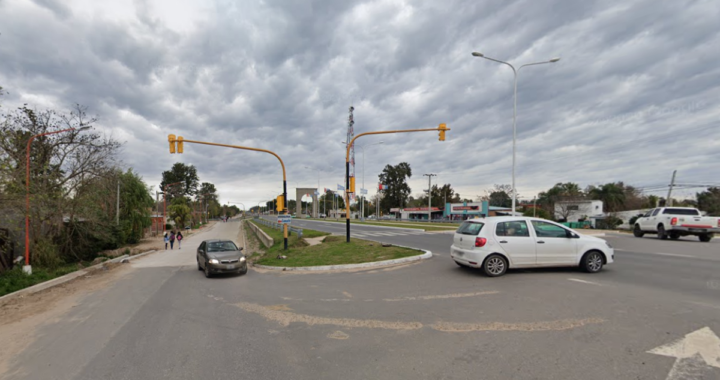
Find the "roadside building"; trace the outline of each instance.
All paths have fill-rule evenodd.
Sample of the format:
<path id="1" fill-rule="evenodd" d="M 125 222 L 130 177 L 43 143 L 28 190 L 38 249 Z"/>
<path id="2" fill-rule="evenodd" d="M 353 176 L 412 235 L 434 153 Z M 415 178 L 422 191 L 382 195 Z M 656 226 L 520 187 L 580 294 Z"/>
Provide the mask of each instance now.
<path id="1" fill-rule="evenodd" d="M 554 204 L 554 215 L 557 221 L 576 222 L 588 220 L 593 221 L 599 218 L 604 218 L 603 207 L 603 202 L 599 200 L 575 200 L 571 201 L 559 201 Z"/>

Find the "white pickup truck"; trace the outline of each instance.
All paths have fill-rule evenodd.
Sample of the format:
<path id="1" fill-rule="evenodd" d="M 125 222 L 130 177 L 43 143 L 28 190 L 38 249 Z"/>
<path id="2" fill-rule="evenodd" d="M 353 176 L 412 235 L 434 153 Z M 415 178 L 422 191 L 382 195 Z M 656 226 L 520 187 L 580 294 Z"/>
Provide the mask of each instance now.
<path id="1" fill-rule="evenodd" d="M 661 207 L 649 211 L 641 217 L 636 220 L 633 229 L 633 233 L 635 237 L 642 237 L 647 233 L 656 234 L 659 239 L 668 239 L 676 240 L 681 236 L 686 236 L 691 235 L 699 237 L 700 241 L 705 242 L 709 242 L 715 233 L 720 233 L 720 217 L 706 217 L 702 216 L 699 210 L 694 208 L 676 207 Z"/>

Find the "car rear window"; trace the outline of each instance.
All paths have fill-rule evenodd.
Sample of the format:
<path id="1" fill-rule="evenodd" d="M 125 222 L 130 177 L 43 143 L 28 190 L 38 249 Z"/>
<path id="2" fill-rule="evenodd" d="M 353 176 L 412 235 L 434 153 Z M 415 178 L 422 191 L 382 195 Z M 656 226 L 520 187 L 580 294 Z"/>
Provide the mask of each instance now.
<path id="1" fill-rule="evenodd" d="M 474 236 L 478 234 L 480 232 L 484 225 L 484 223 L 480 222 L 475 222 L 465 221 L 458 229 L 456 232 L 460 234 L 468 235 L 472 235 Z"/>
<path id="2" fill-rule="evenodd" d="M 664 209 L 663 214 L 684 215 L 689 215 L 698 216 L 700 215 L 698 211 L 694 209 L 674 208 L 668 208 Z"/>

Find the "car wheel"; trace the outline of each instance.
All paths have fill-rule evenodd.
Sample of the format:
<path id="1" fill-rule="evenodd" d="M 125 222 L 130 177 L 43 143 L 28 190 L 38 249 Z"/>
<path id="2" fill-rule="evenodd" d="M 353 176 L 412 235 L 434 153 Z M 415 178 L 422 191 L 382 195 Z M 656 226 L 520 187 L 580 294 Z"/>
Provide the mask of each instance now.
<path id="1" fill-rule="evenodd" d="M 702 242 L 710 242 L 713 236 L 712 234 L 701 234 L 703 235 L 699 235 L 699 240 Z"/>
<path id="2" fill-rule="evenodd" d="M 485 274 L 490 277 L 496 277 L 504 275 L 506 273 L 508 265 L 507 260 L 503 257 L 497 254 L 492 254 L 486 258 L 483 264 L 483 269 Z"/>
<path id="3" fill-rule="evenodd" d="M 680 237 L 681 236 L 677 233 L 670 233 L 669 238 L 672 240 L 678 240 Z"/>
<path id="4" fill-rule="evenodd" d="M 590 251 L 585 254 L 581 262 L 581 266 L 583 270 L 589 273 L 597 273 L 602 269 L 603 265 L 603 256 L 601 252 L 595 251 Z"/>
<path id="5" fill-rule="evenodd" d="M 197 265 L 197 269 L 200 271 L 204 270 L 203 269 L 200 264 L 199 260 L 196 257 Z"/>
<path id="6" fill-rule="evenodd" d="M 211 275 L 208 263 L 205 263 L 204 274 L 206 278 L 208 278 L 212 277 L 212 273 Z"/>
<path id="7" fill-rule="evenodd" d="M 641 230 L 639 225 L 635 225 L 634 229 L 633 230 L 633 235 L 636 237 L 640 238 L 644 236 L 644 232 Z"/>
<path id="8" fill-rule="evenodd" d="M 666 233 L 663 225 L 658 225 L 657 230 L 657 235 L 658 239 L 665 240 L 666 240 L 668 236 L 667 233 Z"/>

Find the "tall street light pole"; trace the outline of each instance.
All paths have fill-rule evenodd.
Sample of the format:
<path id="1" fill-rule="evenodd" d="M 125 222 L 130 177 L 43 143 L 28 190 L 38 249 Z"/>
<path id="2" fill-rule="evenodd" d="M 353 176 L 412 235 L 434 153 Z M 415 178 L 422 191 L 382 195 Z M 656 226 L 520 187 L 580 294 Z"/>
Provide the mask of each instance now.
<path id="1" fill-rule="evenodd" d="M 516 156 L 516 120 L 517 98 L 517 79 L 519 70 L 527 66 L 538 65 L 550 63 L 554 63 L 560 60 L 558 56 L 547 61 L 531 63 L 522 65 L 516 70 L 514 66 L 510 63 L 488 57 L 478 52 L 472 52 L 472 56 L 486 59 L 509 66 L 513 70 L 514 76 L 514 95 L 513 118 L 513 144 L 512 151 L 513 149 L 512 158 L 512 189 L 513 193 L 512 200 L 512 213 L 515 214 L 516 208 L 516 193 L 515 178 Z"/>
<path id="2" fill-rule="evenodd" d="M 42 133 L 31 136 L 27 143 L 26 156 L 26 207 L 25 230 L 25 265 L 23 268 L 23 272 L 29 275 L 33 272 L 29 260 L 29 227 L 30 205 L 30 154 L 32 141 L 38 137 L 65 132 L 76 130 L 74 128 L 64 129 L 64 130 Z M 87 129 L 85 127 L 80 129 Z"/>
<path id="3" fill-rule="evenodd" d="M 375 145 L 384 144 L 384 141 L 380 141 L 378 142 L 369 144 L 362 146 L 355 146 L 361 149 L 362 153 L 362 159 L 363 163 L 362 168 L 362 190 L 366 190 L 365 188 L 364 179 L 364 175 L 365 157 L 364 148 L 370 146 Z M 362 200 L 361 201 L 361 220 L 364 220 L 364 210 L 365 196 L 363 193 L 361 196 Z M 346 145 L 347 144 L 344 140 L 342 143 Z"/>
<path id="4" fill-rule="evenodd" d="M 431 174 L 423 174 L 423 176 L 427 176 L 428 178 L 429 183 L 428 194 L 428 222 L 430 222 L 432 213 L 431 206 L 431 189 L 432 191 L 431 184 L 431 178 L 438 175 L 434 174 L 430 173 Z"/>

